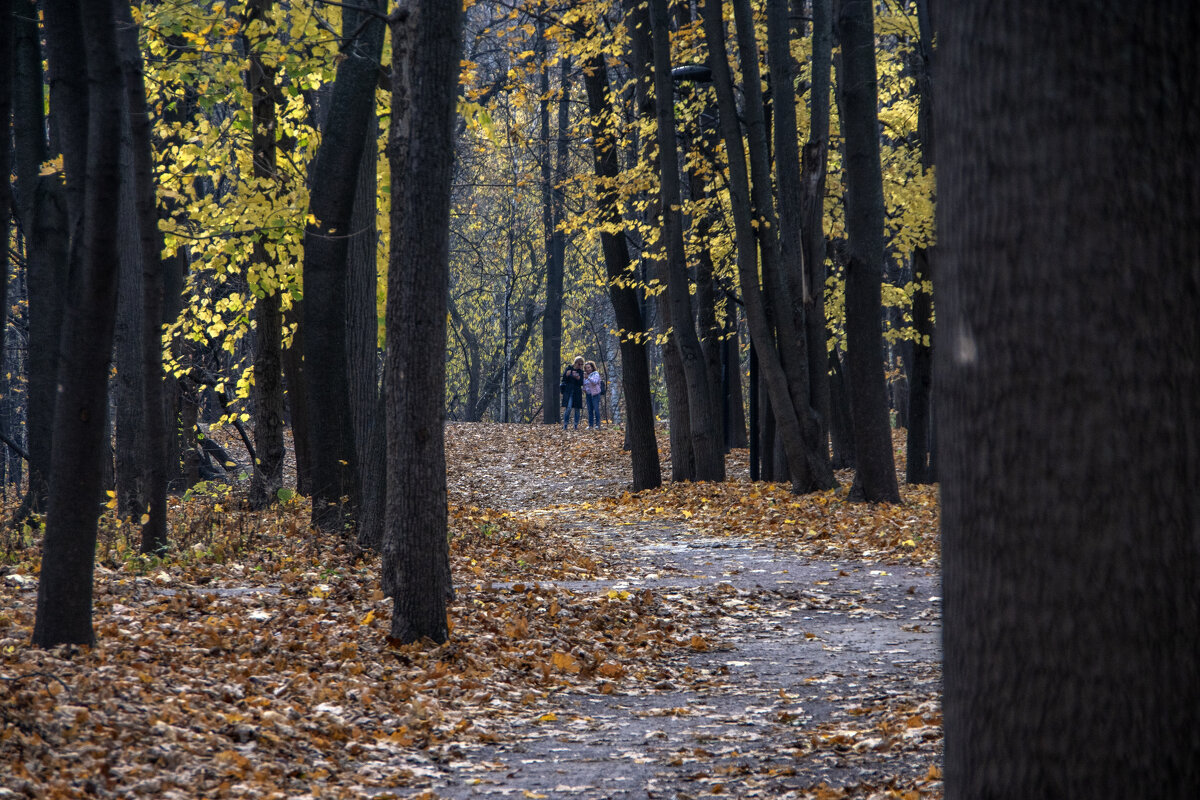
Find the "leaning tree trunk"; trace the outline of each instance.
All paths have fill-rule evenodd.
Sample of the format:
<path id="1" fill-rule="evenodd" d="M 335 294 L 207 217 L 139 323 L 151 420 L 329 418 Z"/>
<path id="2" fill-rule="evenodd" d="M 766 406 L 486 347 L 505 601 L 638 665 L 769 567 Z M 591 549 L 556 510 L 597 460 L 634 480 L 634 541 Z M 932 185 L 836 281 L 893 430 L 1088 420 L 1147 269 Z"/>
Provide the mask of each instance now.
<path id="1" fill-rule="evenodd" d="M 382 567 L 385 591 L 393 597 L 391 636 L 404 643 L 427 638 L 440 643 L 448 637 L 446 599 L 451 590 L 447 535 L 447 495 L 444 441 L 446 320 L 448 296 L 450 196 L 454 151 L 454 122 L 461 43 L 462 5 L 435 0 L 410 0 L 402 4 L 393 24 L 393 81 L 392 124 L 389 141 L 392 170 L 392 249 L 389 261 L 387 313 L 388 481 Z"/>
<path id="2" fill-rule="evenodd" d="M 58 122 L 64 145 L 64 167 L 69 189 L 78 202 L 71 210 L 78 214 L 72 229 L 70 293 L 63 331 L 50 472 L 51 478 L 33 643 L 44 648 L 62 643 L 93 644 L 92 589 L 98 513 L 102 494 L 101 458 L 108 448 L 107 383 L 117 297 L 121 118 L 112 110 L 121 107 L 123 82 L 112 8 L 101 3 L 64 2 L 45 6 L 45 32 L 52 69 L 56 75 L 72 74 L 88 88 L 73 106 L 61 108 Z"/>
<path id="3" fill-rule="evenodd" d="M 1200 682 L 1197 678 L 1197 633 L 1200 629 L 1200 304 L 1200 148 L 1200 110 L 1194 98 L 1194 77 L 1200 74 L 1200 6 L 1184 0 L 1131 4 L 1118 0 L 1015 4 L 954 0 L 938 8 L 939 263 L 938 400 L 944 548 L 946 796 L 952 798 L 1126 797 L 1184 800 L 1200 796 Z"/>
<path id="4" fill-rule="evenodd" d="M 846 266 L 846 322 L 849 389 L 852 393 L 856 470 L 851 496 L 871 502 L 899 502 L 887 401 L 880 313 L 884 257 L 883 234 L 884 208 L 880 154 L 873 6 L 870 0 L 838 0 L 836 27 L 842 50 L 838 80 L 842 114 L 846 181 L 845 201 L 849 254 Z"/>

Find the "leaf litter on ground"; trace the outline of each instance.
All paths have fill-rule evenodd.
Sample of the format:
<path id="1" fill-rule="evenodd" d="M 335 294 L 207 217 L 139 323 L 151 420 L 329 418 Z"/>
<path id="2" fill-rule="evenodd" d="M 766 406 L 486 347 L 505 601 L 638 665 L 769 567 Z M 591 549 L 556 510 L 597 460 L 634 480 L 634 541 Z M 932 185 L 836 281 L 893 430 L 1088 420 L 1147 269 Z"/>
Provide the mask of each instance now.
<path id="1" fill-rule="evenodd" d="M 450 543 L 457 595 L 450 612 L 452 638 L 446 645 L 393 647 L 386 640 L 392 602 L 379 590 L 378 558 L 360 556 L 346 541 L 310 529 L 308 504 L 298 497 L 265 512 L 246 508 L 243 487 L 210 484 L 171 505 L 172 552 L 162 560 L 137 553 L 136 526 L 118 521 L 110 508 L 102 519 L 95 578 L 96 647 L 31 648 L 40 542 L 36 531 L 8 531 L 0 555 L 0 771 L 0 796 L 353 797 L 385 791 L 428 792 L 433 777 L 455 767 L 471 772 L 471 747 L 520 739 L 559 721 L 562 693 L 652 695 L 660 687 L 736 681 L 694 671 L 686 656 L 716 646 L 708 619 L 721 606 L 702 597 L 721 588 L 665 597 L 647 589 L 572 590 L 564 582 L 620 578 L 627 566 L 619 547 L 604 537 L 580 535 L 590 527 L 670 521 L 692 534 L 746 540 L 810 557 L 937 567 L 938 513 L 934 488 L 904 486 L 900 506 L 849 503 L 844 489 L 796 497 L 783 485 L 748 482 L 745 451 L 731 453 L 728 483 L 665 484 L 661 489 L 630 493 L 628 456 L 615 429 L 564 432 L 556 426 L 453 424 L 447 426 Z M 797 753 L 830 752 L 843 759 L 868 751 L 931 753 L 940 749 L 940 710 L 927 693 L 891 696 L 881 705 L 850 705 L 839 722 L 802 731 L 794 746 Z M 936 797 L 941 775 L 932 767 L 921 780 L 875 785 L 803 788 L 795 797 Z M 773 761 L 695 780 L 702 793 L 759 794 L 790 769 Z M 666 441 L 659 445 L 665 471 L 670 469 Z M 788 723 L 787 703 L 780 703 L 779 720 Z"/>

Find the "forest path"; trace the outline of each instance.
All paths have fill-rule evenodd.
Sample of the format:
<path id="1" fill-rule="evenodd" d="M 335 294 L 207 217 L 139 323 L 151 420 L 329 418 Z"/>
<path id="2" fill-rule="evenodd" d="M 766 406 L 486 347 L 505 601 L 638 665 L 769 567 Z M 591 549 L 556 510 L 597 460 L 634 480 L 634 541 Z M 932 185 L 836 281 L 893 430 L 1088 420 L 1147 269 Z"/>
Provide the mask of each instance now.
<path id="1" fill-rule="evenodd" d="M 605 563 L 604 578 L 491 586 L 496 591 L 566 591 L 581 596 L 651 596 L 692 646 L 664 656 L 656 672 L 639 681 L 616 681 L 602 692 L 568 689 L 551 694 L 527 724 L 511 727 L 501 743 L 463 745 L 430 771 L 430 787 L 439 797 L 681 798 L 724 794 L 741 797 L 885 797 L 889 791 L 914 791 L 925 797 L 940 794 L 940 589 L 936 570 L 855 559 L 835 561 L 808 558 L 757 538 L 707 534 L 680 521 L 624 522 L 591 512 L 594 499 L 623 492 L 619 443 L 608 433 L 534 430 L 540 447 L 519 443 L 477 449 L 451 493 L 462 501 L 488 503 L 565 528 L 577 545 Z M 558 469 L 581 449 L 593 453 L 586 471 Z M 614 465 L 593 456 L 599 445 L 616 451 Z M 545 439 L 561 443 L 562 459 L 547 455 Z"/>

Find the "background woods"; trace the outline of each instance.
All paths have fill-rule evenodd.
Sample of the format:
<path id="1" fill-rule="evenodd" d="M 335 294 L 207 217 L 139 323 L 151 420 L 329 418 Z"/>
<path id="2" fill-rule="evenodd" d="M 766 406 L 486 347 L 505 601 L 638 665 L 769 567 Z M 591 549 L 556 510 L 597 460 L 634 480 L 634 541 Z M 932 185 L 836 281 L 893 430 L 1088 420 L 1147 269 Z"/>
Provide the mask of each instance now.
<path id="1" fill-rule="evenodd" d="M 833 467 L 855 466 L 864 498 L 896 501 L 890 427 L 921 419 L 910 445 L 929 466 L 928 372 L 932 183 L 921 120 L 929 98 L 921 4 L 545 2 L 472 1 L 451 25 L 461 46 L 450 129 L 427 142 L 415 128 L 430 113 L 403 83 L 438 59 L 419 4 L 288 2 L 159 2 L 86 9 L 112 29 L 112 53 L 77 49 L 82 9 L 61 12 L 13 0 L 5 61 L 11 165 L 3 408 L 5 492 L 23 502 L 8 524 L 32 537 L 47 521 L 44 583 L 86 581 L 105 489 L 118 520 L 142 528 L 139 549 L 161 555 L 173 546 L 166 512 L 176 498 L 219 485 L 243 486 L 253 507 L 310 496 L 313 525 L 394 555 L 389 518 L 408 518 L 393 493 L 419 463 L 441 464 L 438 450 L 412 445 L 397 462 L 397 436 L 431 436 L 441 421 L 559 422 L 558 374 L 575 353 L 594 359 L 607 382 L 602 415 L 624 427 L 636 490 L 658 486 L 663 472 L 654 429 L 667 424 L 671 479 L 723 480 L 728 448 L 749 444 L 752 477 L 789 482 L 797 493 L 834 487 Z M 444 295 L 407 282 L 444 259 L 437 247 L 413 261 L 444 223 L 404 241 L 404 227 L 440 202 L 431 159 L 448 165 Z M 114 131 L 90 120 L 92 77 L 108 69 L 102 108 L 121 108 Z M 56 534 L 55 477 L 78 518 Z M 50 390 L 87 377 L 76 401 Z M 424 307 L 442 322 L 403 328 Z M 393 412 L 420 395 L 429 403 L 393 419 Z M 76 572 L 54 578 L 59 556 Z M 87 625 L 64 638 L 89 641 Z M 56 439 L 70 444 L 55 463 Z"/>

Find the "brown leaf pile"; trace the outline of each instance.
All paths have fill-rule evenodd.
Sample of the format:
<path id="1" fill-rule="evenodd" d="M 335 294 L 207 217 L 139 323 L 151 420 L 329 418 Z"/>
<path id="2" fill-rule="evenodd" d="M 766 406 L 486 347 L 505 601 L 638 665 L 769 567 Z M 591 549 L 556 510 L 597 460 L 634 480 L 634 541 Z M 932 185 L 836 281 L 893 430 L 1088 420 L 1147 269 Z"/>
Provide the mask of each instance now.
<path id="1" fill-rule="evenodd" d="M 697 620 L 649 591 L 575 592 L 543 582 L 609 576 L 617 563 L 604 547 L 579 535 L 578 525 L 595 515 L 609 520 L 669 518 L 710 533 L 769 538 L 780 546 L 826 556 L 935 561 L 937 507 L 931 492 L 907 491 L 905 504 L 895 508 L 852 506 L 837 492 L 798 499 L 777 485 L 684 484 L 628 495 L 628 464 L 617 431 L 563 433 L 552 427 L 450 425 L 448 438 L 451 548 L 458 595 L 451 609 L 452 642 L 439 647 L 390 647 L 386 641 L 391 603 L 380 593 L 377 559 L 357 559 L 343 541 L 310 530 L 307 503 L 293 500 L 267 512 L 249 512 L 235 487 L 207 486 L 170 510 L 174 552 L 163 560 L 138 555 L 131 526 L 106 515 L 97 554 L 94 648 L 61 647 L 48 651 L 30 648 L 40 555 L 37 531 L 9 533 L 0 553 L 0 795 L 7 797 L 353 797 L 386 791 L 413 792 L 426 788 L 438 768 L 461 762 L 471 746 L 514 738 L 555 718 L 553 699 L 560 692 L 636 692 L 667 679 L 689 679 L 676 656 L 708 647 Z M 911 735 L 914 715 L 883 709 L 861 716 L 867 732 L 813 731 L 811 747 L 853 746 L 867 738 Z M 921 724 L 936 725 L 933 712 L 919 712 Z"/>

